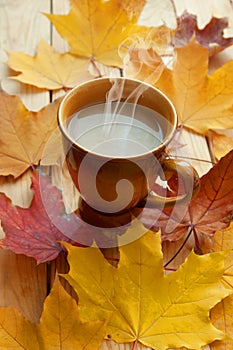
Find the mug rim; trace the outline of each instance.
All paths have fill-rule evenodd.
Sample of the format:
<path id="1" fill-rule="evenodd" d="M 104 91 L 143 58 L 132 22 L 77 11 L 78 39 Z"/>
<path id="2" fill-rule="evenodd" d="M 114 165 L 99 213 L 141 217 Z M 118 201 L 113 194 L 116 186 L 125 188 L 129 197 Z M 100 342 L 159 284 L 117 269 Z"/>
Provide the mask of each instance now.
<path id="1" fill-rule="evenodd" d="M 65 95 L 59 105 L 57 113 L 57 119 L 58 125 L 60 130 L 63 135 L 72 146 L 86 153 L 95 157 L 99 157 L 113 160 L 122 161 L 126 160 L 143 158 L 152 154 L 159 153 L 169 144 L 173 137 L 177 127 L 178 119 L 177 113 L 175 108 L 169 97 L 159 89 L 148 83 L 137 79 L 124 77 L 98 77 L 100 78 L 91 79 L 76 85 L 69 91 Z M 81 145 L 74 139 L 71 136 L 67 131 L 62 118 L 62 112 L 63 106 L 68 98 L 74 94 L 83 86 L 90 84 L 99 80 L 104 81 L 104 80 L 109 81 L 114 79 L 121 80 L 131 81 L 136 83 L 145 85 L 149 90 L 149 88 L 154 90 L 163 97 L 170 106 L 173 113 L 174 121 L 171 129 L 168 134 L 159 145 L 145 152 L 141 153 L 137 155 L 127 156 L 115 156 L 105 155 L 91 150 Z"/>

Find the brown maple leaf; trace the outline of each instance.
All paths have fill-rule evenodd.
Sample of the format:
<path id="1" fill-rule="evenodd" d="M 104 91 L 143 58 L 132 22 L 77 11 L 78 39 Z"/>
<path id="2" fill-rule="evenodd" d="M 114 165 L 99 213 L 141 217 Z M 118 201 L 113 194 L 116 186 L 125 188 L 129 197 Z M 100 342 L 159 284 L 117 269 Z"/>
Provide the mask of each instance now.
<path id="1" fill-rule="evenodd" d="M 82 224 L 77 215 L 73 214 L 66 214 L 60 191 L 56 187 L 52 186 L 48 179 L 45 175 L 34 172 L 32 179 L 32 188 L 34 195 L 30 208 L 21 208 L 17 206 L 13 206 L 8 198 L 4 194 L 0 194 L 0 218 L 5 235 L 1 242 L 3 248 L 12 250 L 16 253 L 34 257 L 38 263 L 53 260 L 63 249 L 60 241 L 72 242 L 77 245 L 81 245 L 77 242 L 79 241 L 87 245 L 92 244 L 92 240 L 88 234 L 87 229 Z M 75 235 L 75 243 L 72 239 Z"/>
<path id="2" fill-rule="evenodd" d="M 224 157 L 206 174 L 200 179 L 200 191 L 196 196 L 189 204 L 185 205 L 176 206 L 172 209 L 164 209 L 162 212 L 157 209 L 144 209 L 143 213 L 138 216 L 145 226 L 155 230 L 161 227 L 163 240 L 175 241 L 185 235 L 190 229 L 195 232 L 206 235 L 213 235 L 216 231 L 224 228 L 228 226 L 231 219 L 233 208 L 233 150 Z"/>
<path id="3" fill-rule="evenodd" d="M 224 38 L 224 29 L 228 27 L 228 20 L 225 18 L 218 18 L 212 17 L 211 21 L 202 29 L 198 28 L 197 20 L 196 16 L 185 11 L 177 20 L 177 26 L 178 28 L 172 39 L 172 44 L 176 47 L 181 47 L 185 45 L 189 42 L 193 35 L 195 35 L 198 42 L 204 47 L 208 48 L 211 55 L 220 51 L 233 44 L 233 38 Z"/>
<path id="4" fill-rule="evenodd" d="M 0 135 L 0 175 L 12 175 L 17 178 L 31 166 L 39 164 L 44 148 L 52 133 L 57 127 L 57 110 L 60 99 L 36 112 L 29 111 L 22 103 L 19 97 L 9 95 L 4 92 L 0 92 L 0 118 L 1 122 Z"/>

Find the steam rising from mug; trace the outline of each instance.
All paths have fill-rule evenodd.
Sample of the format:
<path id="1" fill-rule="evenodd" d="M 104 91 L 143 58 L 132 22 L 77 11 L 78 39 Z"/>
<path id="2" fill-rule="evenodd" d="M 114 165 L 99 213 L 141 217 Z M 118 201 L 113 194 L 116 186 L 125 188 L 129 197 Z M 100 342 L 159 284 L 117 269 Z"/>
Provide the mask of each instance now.
<path id="1" fill-rule="evenodd" d="M 133 207 L 158 207 L 169 206 L 173 207 L 180 203 L 190 200 L 198 187 L 198 176 L 192 167 L 176 160 L 167 159 L 165 149 L 174 136 L 177 125 L 177 116 L 174 107 L 170 101 L 161 91 L 146 83 L 134 79 L 120 78 L 113 79 L 105 78 L 99 78 L 81 84 L 70 91 L 62 101 L 58 113 L 58 120 L 60 129 L 62 133 L 67 163 L 72 180 L 80 192 L 82 199 L 95 211 L 105 214 L 110 216 L 110 220 L 117 220 L 117 216 L 123 213 L 129 213 Z M 163 197 L 151 191 L 157 178 L 161 176 L 165 179 L 175 173 L 178 179 L 178 187 L 185 189 L 172 197 Z M 129 142 L 132 146 L 129 153 L 127 146 Z M 77 133 L 75 126 L 78 122 Z M 156 133 L 161 136 L 155 138 Z M 122 144 L 127 145 L 122 149 Z M 94 217 L 91 223 L 95 223 Z"/>

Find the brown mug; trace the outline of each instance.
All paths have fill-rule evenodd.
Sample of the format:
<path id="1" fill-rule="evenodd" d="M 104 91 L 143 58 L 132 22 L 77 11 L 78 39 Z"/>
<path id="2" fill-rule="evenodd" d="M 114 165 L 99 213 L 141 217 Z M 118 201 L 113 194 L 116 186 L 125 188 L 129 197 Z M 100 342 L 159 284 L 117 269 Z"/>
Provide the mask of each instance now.
<path id="1" fill-rule="evenodd" d="M 78 85 L 67 93 L 60 104 L 58 112 L 58 123 L 62 134 L 67 163 L 72 179 L 87 207 L 93 211 L 108 216 L 121 215 L 136 207 L 166 207 L 189 201 L 199 189 L 199 176 L 193 167 L 183 161 L 169 159 L 166 154 L 166 147 L 173 138 L 177 127 L 177 115 L 173 104 L 161 91 L 150 85 L 136 80 L 125 78 L 98 78 Z M 182 188 L 186 189 L 184 193 L 171 197 L 162 196 L 151 191 L 156 180 L 160 176 L 165 179 L 169 178 L 174 172 L 182 181 Z M 114 109 L 118 108 L 117 118 L 124 118 L 119 120 L 110 114 L 108 121 L 102 118 L 103 110 L 106 106 L 106 96 L 111 95 L 109 105 Z M 82 123 L 80 135 L 75 135 L 80 132 L 79 125 L 72 124 L 77 113 Z M 129 148 L 127 141 L 121 136 L 127 128 L 131 138 Z M 102 129 L 110 126 L 110 136 L 108 141 L 108 132 L 102 135 Z M 115 91 L 111 94 L 114 84 L 120 92 L 117 97 Z M 131 131 L 133 123 L 135 123 L 135 130 Z M 137 138 L 136 142 L 132 139 L 135 134 Z M 159 131 L 160 138 L 154 134 Z M 117 136 L 113 137 L 115 128 Z M 118 149 L 122 150 L 118 155 Z M 123 146 L 126 141 L 125 150 Z"/>

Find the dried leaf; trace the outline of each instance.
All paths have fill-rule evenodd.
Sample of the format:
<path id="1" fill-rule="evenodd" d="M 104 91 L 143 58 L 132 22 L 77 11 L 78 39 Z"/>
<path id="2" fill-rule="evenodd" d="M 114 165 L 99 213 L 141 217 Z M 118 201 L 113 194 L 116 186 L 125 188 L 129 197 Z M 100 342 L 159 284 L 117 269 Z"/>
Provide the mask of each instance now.
<path id="1" fill-rule="evenodd" d="M 67 53 L 62 54 L 55 51 L 53 47 L 52 47 L 42 40 L 39 44 L 37 50 L 37 54 L 33 57 L 21 52 L 15 52 L 11 51 L 7 53 L 9 57 L 8 62 L 9 67 L 18 72 L 22 72 L 20 75 L 10 77 L 12 79 L 41 88 L 51 89 L 52 90 L 64 88 L 71 88 L 81 82 L 88 80 L 93 76 L 88 72 L 89 60 L 86 58 L 77 56 Z"/>
<path id="2" fill-rule="evenodd" d="M 86 323 L 80 322 L 78 307 L 74 299 L 66 293 L 57 278 L 54 284 L 51 292 L 45 301 L 43 313 L 41 317 L 39 325 L 34 324 L 25 319 L 18 311 L 10 307 L 0 308 L 0 345 L 1 349 L 51 350 L 56 348 L 88 350 L 98 349 L 104 336 L 106 327 L 106 321 L 95 321 Z"/>
<path id="3" fill-rule="evenodd" d="M 216 53 L 233 44 L 233 38 L 224 38 L 224 29 L 228 27 L 228 20 L 225 18 L 218 18 L 212 17 L 211 21 L 202 29 L 199 29 L 197 23 L 197 16 L 185 12 L 177 19 L 178 25 L 178 29 L 172 39 L 172 43 L 173 43 L 175 47 L 181 47 L 188 44 L 194 34 L 198 42 L 204 47 L 208 48 L 210 56 Z"/>
<path id="4" fill-rule="evenodd" d="M 41 349 L 50 350 L 57 348 L 87 350 L 98 349 L 104 337 L 106 329 L 106 319 L 107 313 L 104 314 L 105 320 L 95 320 L 91 322 L 82 323 L 80 319 L 78 307 L 75 300 L 68 295 L 57 278 L 54 283 L 53 288 L 46 300 L 44 306 L 43 314 L 42 314 L 38 328 L 40 337 Z"/>
<path id="5" fill-rule="evenodd" d="M 1 242 L 3 248 L 12 250 L 16 253 L 30 256 L 36 259 L 38 263 L 53 260 L 64 249 L 60 243 L 61 240 L 71 242 L 72 233 L 76 233 L 80 227 L 80 225 L 75 214 L 67 215 L 65 212 L 64 205 L 61 197 L 61 193 L 54 187 L 50 183 L 46 177 L 34 174 L 32 178 L 32 188 L 34 195 L 30 208 L 26 209 L 12 205 L 8 198 L 4 195 L 0 193 L 0 219 L 2 222 L 2 226 L 6 236 Z M 93 243 L 85 232 L 75 234 L 77 238 L 83 235 L 82 242 Z M 65 234 L 67 231 L 67 237 Z"/>
<path id="6" fill-rule="evenodd" d="M 179 124 L 183 124 L 199 133 L 206 134 L 209 129 L 224 129 L 233 127 L 233 109 L 232 105 L 233 91 L 233 61 L 227 62 L 210 76 L 208 76 L 208 49 L 204 48 L 192 39 L 189 44 L 181 48 L 176 48 L 176 58 L 173 65 L 173 69 L 164 69 L 160 78 L 155 85 L 159 88 L 171 99 L 175 106 L 178 114 Z"/>
<path id="7" fill-rule="evenodd" d="M 42 109 L 38 112 L 32 112 L 26 109 L 19 98 L 20 97 L 12 96 L 0 91 L 0 118 L 1 122 L 0 135 L 0 175 L 12 175 L 17 178 L 31 166 L 37 165 L 40 159 L 47 141 L 53 131 L 57 126 L 57 109 L 60 101 L 56 100 L 53 104 L 50 104 Z"/>
<path id="8" fill-rule="evenodd" d="M 209 58 L 208 55 L 208 49 L 204 48 L 193 39 L 185 46 L 175 49 L 175 58 L 173 61 L 172 69 L 166 68 L 160 56 L 151 48 L 142 49 L 138 48 L 128 48 L 128 56 L 125 60 L 125 73 L 131 77 L 139 79 L 143 81 L 147 81 L 162 90 L 171 100 L 174 104 L 178 115 L 178 120 L 180 125 L 184 125 L 194 130 L 199 133 L 206 134 L 209 129 L 224 129 L 233 127 L 233 109 L 232 105 L 233 91 L 233 61 L 229 61 L 209 76 L 208 71 Z"/>
<path id="9" fill-rule="evenodd" d="M 163 269 L 163 262 L 159 235 L 149 232 L 140 239 L 120 248 L 120 262 L 117 269 L 110 265 L 96 248 L 82 249 L 66 244 L 70 269 L 69 273 L 64 276 L 78 293 L 81 317 L 86 320 L 101 319 L 103 310 L 111 311 L 113 313 L 107 325 L 106 337 L 121 343 L 138 341 L 145 345 L 154 349 L 164 349 L 183 346 L 196 349 L 217 339 L 225 338 L 224 334 L 212 326 L 209 320 L 209 309 L 231 292 L 221 284 L 221 279 L 224 269 L 224 253 L 216 253 L 203 256 L 198 256 L 192 253 L 178 271 L 165 276 Z"/>
<path id="10" fill-rule="evenodd" d="M 95 0 L 90 1 L 85 0 L 81 2 L 76 0 L 70 0 L 71 10 L 67 15 L 60 15 L 48 14 L 46 15 L 54 25 L 61 36 L 69 43 L 71 52 L 90 59 L 90 62 L 94 60 L 107 65 L 117 66 L 122 65 L 121 59 L 118 55 L 118 47 L 127 38 L 136 35 L 141 35 L 144 37 L 151 31 L 149 28 L 137 25 L 138 18 L 140 10 L 143 6 L 145 2 L 138 0 L 133 1 L 113 0 L 109 1 Z M 157 31 L 154 28 L 152 31 Z"/>
<path id="11" fill-rule="evenodd" d="M 233 238 L 233 223 L 227 229 L 223 230 L 217 231 L 214 236 L 214 247 L 213 247 L 215 251 L 222 251 L 232 249 L 228 256 L 225 262 L 225 271 L 223 275 L 223 281 L 226 287 L 230 287 L 232 291 L 233 289 Z M 211 313 L 211 319 L 215 326 L 220 329 L 224 331 L 233 339 L 233 296 L 231 295 L 226 298 L 227 299 L 222 300 L 219 304 L 214 307 Z M 230 349 L 232 345 L 232 341 L 229 340 L 215 341 L 211 346 L 211 350 L 215 350 Z"/>
<path id="12" fill-rule="evenodd" d="M 152 229 L 154 225 L 156 230 L 159 226 L 162 230 L 162 239 L 171 241 L 176 240 L 186 234 L 189 229 L 191 229 L 204 235 L 212 235 L 218 230 L 225 228 L 229 225 L 233 208 L 233 150 L 224 157 L 206 174 L 200 179 L 200 191 L 192 201 L 186 205 L 175 206 L 174 209 L 164 209 L 162 213 L 158 210 L 152 209 L 146 209 L 140 218 L 145 226 Z"/>
<path id="13" fill-rule="evenodd" d="M 5 350 L 14 349 L 41 350 L 38 342 L 36 324 L 32 323 L 24 318 L 17 310 L 11 307 L 0 307 L 1 312 L 0 313 L 0 345 L 1 349 Z"/>
<path id="14" fill-rule="evenodd" d="M 229 135 L 226 131 L 222 130 L 221 133 L 210 130 L 209 135 L 210 141 L 211 139 L 211 144 L 213 147 L 213 152 L 216 159 L 218 160 L 222 157 L 224 156 L 233 149 L 233 137 Z M 231 133 L 232 135 L 232 131 L 231 129 Z"/>

